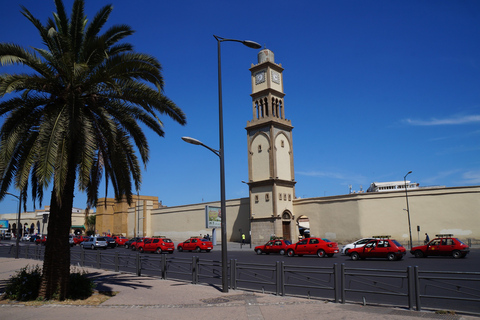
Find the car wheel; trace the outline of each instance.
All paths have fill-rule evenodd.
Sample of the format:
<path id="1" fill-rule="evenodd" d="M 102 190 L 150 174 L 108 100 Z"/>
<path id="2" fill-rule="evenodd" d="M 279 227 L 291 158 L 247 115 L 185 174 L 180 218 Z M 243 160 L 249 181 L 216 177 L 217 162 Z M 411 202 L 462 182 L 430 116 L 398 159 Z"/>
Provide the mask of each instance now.
<path id="1" fill-rule="evenodd" d="M 143 247 L 140 247 L 139 250 L 140 253 L 143 253 L 144 251 Z"/>
<path id="2" fill-rule="evenodd" d="M 454 250 L 452 253 L 453 258 L 457 259 L 462 257 L 462 253 L 458 250 Z"/>
<path id="3" fill-rule="evenodd" d="M 279 252 L 280 255 L 284 255 L 285 254 L 285 250 L 281 249 Z"/>
<path id="4" fill-rule="evenodd" d="M 347 249 L 349 248 L 345 249 L 344 254 L 347 255 L 348 255 L 348 253 L 349 249 Z"/>
<path id="5" fill-rule="evenodd" d="M 257 255 L 261 255 L 262 254 L 262 250 L 260 249 L 258 249 L 255 251 Z"/>
<path id="6" fill-rule="evenodd" d="M 295 255 L 293 250 L 288 250 L 287 253 L 288 258 L 289 257 L 293 257 Z"/>
<path id="7" fill-rule="evenodd" d="M 424 253 L 420 250 L 416 250 L 414 253 L 414 256 L 417 258 L 421 258 L 425 257 Z"/>
<path id="8" fill-rule="evenodd" d="M 162 253 L 162 249 L 161 248 L 157 248 L 155 252 L 158 254 L 161 254 Z"/>
<path id="9" fill-rule="evenodd" d="M 129 247 L 129 245 L 127 244 L 125 244 L 125 248 L 128 249 Z"/>
<path id="10" fill-rule="evenodd" d="M 356 252 L 355 252 L 351 254 L 351 260 L 355 261 L 359 259 L 360 257 L 358 253 Z"/>
<path id="11" fill-rule="evenodd" d="M 202 252 L 201 251 L 200 247 L 196 247 L 195 251 L 198 253 L 198 252 Z"/>
<path id="12" fill-rule="evenodd" d="M 321 258 L 325 257 L 325 251 L 322 249 L 321 249 L 317 251 L 317 256 Z"/>
<path id="13" fill-rule="evenodd" d="M 179 247 L 176 249 L 180 252 L 184 251 L 183 250 L 183 247 Z"/>
<path id="14" fill-rule="evenodd" d="M 388 253 L 387 258 L 388 261 L 392 261 L 396 260 L 395 254 L 393 253 Z"/>
<path id="15" fill-rule="evenodd" d="M 91 248 L 93 251 L 95 248 L 95 247 L 92 243 Z"/>

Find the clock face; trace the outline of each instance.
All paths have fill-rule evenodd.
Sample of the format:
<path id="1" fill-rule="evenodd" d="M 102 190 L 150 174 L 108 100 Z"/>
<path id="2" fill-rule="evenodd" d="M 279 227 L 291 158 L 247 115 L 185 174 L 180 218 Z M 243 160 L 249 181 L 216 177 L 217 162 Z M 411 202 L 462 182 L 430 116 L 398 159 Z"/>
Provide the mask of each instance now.
<path id="1" fill-rule="evenodd" d="M 272 78 L 273 82 L 278 83 L 276 84 L 280 84 L 280 74 L 278 72 L 274 71 L 272 71 Z"/>
<path id="2" fill-rule="evenodd" d="M 265 71 L 260 71 L 255 74 L 255 84 L 263 83 L 265 80 Z"/>

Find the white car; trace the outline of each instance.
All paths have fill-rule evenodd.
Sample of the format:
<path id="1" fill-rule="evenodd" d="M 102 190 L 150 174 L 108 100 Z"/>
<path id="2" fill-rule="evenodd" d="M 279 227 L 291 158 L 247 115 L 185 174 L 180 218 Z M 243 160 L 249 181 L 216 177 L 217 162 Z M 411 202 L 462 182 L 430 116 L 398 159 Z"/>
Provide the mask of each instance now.
<path id="1" fill-rule="evenodd" d="M 21 239 L 21 241 L 30 241 L 31 235 L 29 234 L 25 234 Z"/>
<path id="2" fill-rule="evenodd" d="M 374 238 L 364 238 L 351 243 L 346 245 L 342 247 L 341 252 L 341 254 L 348 255 L 348 251 L 353 248 L 362 247 L 369 241 L 373 239 Z"/>

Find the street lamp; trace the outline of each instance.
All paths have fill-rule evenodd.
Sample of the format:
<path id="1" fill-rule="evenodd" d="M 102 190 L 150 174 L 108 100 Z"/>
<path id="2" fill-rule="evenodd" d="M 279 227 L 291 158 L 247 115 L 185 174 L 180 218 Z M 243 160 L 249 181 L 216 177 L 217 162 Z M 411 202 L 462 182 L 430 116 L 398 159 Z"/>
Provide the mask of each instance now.
<path id="1" fill-rule="evenodd" d="M 412 247 L 412 239 L 411 224 L 409 208 L 408 199 L 408 195 L 406 179 L 407 176 L 413 172 L 411 171 L 409 171 L 404 177 L 405 190 L 406 198 L 407 211 L 409 228 L 410 246 L 411 249 Z"/>
<path id="2" fill-rule="evenodd" d="M 214 37 L 217 41 L 218 71 L 219 120 L 219 151 L 209 147 L 197 140 L 189 137 L 182 137 L 183 140 L 189 143 L 202 146 L 208 149 L 217 155 L 220 161 L 220 173 L 221 195 L 221 235 L 222 267 L 222 292 L 228 292 L 228 276 L 227 253 L 226 215 L 225 184 L 224 148 L 223 125 L 222 87 L 221 68 L 221 42 L 239 42 L 250 48 L 256 49 L 260 49 L 261 45 L 253 41 L 246 40 L 228 39 L 214 35 Z"/>

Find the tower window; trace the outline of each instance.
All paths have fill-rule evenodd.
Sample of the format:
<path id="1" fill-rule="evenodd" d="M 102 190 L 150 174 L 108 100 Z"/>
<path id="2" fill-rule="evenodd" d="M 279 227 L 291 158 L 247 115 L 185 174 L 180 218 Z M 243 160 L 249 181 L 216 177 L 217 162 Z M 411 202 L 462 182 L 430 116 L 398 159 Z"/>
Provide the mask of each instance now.
<path id="1" fill-rule="evenodd" d="M 262 150 L 262 146 L 260 143 L 258 146 L 258 152 L 259 154 Z"/>
<path id="2" fill-rule="evenodd" d="M 284 140 L 281 140 L 281 147 L 284 148 Z"/>
<path id="3" fill-rule="evenodd" d="M 267 201 L 268 203 L 269 199 L 269 195 L 267 192 L 265 195 L 265 201 Z"/>
<path id="4" fill-rule="evenodd" d="M 286 194 L 283 194 L 284 201 L 288 200 L 287 199 L 287 198 Z"/>
<path id="5" fill-rule="evenodd" d="M 258 195 L 255 195 L 255 203 L 258 203 L 259 201 Z"/>
<path id="6" fill-rule="evenodd" d="M 288 201 L 291 201 L 291 194 L 288 194 Z"/>
<path id="7" fill-rule="evenodd" d="M 283 194 L 279 193 L 279 198 L 280 202 L 282 199 L 282 195 Z"/>

